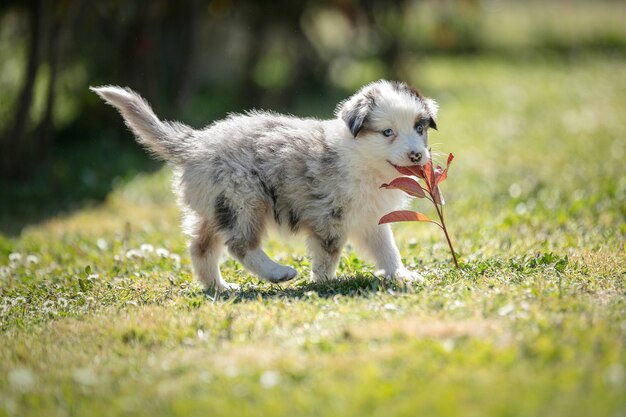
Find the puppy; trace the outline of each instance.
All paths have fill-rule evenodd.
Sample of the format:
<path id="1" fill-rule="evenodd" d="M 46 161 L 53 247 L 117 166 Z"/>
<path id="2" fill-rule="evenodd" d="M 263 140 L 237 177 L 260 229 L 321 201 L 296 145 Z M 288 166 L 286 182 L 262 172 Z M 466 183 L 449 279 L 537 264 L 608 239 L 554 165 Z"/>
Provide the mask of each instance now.
<path id="1" fill-rule="evenodd" d="M 378 225 L 378 219 L 403 205 L 404 197 L 401 191 L 379 190 L 380 185 L 398 176 L 394 166 L 424 165 L 429 159 L 428 128 L 436 128 L 437 104 L 404 83 L 381 80 L 367 85 L 337 106 L 334 120 L 303 119 L 269 112 L 252 111 L 245 114 L 234 114 L 199 131 L 180 123 L 159 120 L 145 100 L 128 88 L 104 86 L 91 89 L 119 111 L 140 144 L 156 156 L 172 163 L 176 168 L 175 187 L 185 214 L 185 231 L 190 237 L 189 249 L 195 274 L 205 289 L 226 290 L 238 287 L 224 280 L 220 273 L 219 262 L 223 247 L 248 270 L 263 279 L 276 283 L 291 280 L 296 276 L 296 270 L 272 261 L 260 246 L 267 227 L 273 223 L 293 233 L 305 233 L 311 258 L 311 276 L 314 281 L 334 279 L 342 247 L 349 239 L 373 258 L 383 275 L 407 281 L 423 280 L 418 273 L 407 270 L 403 265 L 389 225 Z"/>

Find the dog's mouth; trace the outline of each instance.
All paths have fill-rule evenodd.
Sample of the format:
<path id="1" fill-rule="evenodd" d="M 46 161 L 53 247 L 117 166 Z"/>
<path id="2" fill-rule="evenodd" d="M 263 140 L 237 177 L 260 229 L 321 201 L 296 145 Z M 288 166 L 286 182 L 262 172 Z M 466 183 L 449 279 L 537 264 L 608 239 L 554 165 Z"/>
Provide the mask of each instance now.
<path id="1" fill-rule="evenodd" d="M 420 166 L 424 166 L 421 164 L 415 164 L 401 165 L 397 165 L 388 160 L 386 160 L 389 164 L 397 170 L 402 168 L 406 168 Z"/>

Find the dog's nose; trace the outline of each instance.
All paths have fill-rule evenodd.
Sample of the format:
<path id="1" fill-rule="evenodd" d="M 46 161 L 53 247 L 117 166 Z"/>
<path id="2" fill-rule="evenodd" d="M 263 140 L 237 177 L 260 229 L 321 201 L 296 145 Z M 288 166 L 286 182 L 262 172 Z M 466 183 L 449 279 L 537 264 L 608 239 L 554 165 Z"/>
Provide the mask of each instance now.
<path id="1" fill-rule="evenodd" d="M 413 151 L 409 153 L 409 160 L 410 158 L 411 162 L 416 163 L 420 162 L 422 158 L 422 153 L 420 152 L 415 152 Z"/>

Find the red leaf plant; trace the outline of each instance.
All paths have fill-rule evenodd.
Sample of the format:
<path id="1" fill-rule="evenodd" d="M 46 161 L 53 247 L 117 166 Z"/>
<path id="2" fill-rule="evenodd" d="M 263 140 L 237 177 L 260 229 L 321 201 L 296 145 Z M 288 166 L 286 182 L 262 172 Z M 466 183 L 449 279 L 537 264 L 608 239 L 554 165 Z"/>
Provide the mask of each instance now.
<path id="1" fill-rule="evenodd" d="M 454 157 L 452 153 L 449 153 L 445 169 L 438 165 L 434 168 L 430 160 L 423 166 L 418 165 L 403 167 L 393 165 L 399 172 L 405 176 L 393 179 L 389 184 L 383 184 L 381 188 L 401 190 L 413 198 L 425 198 L 431 201 L 435 206 L 440 222 L 432 220 L 422 213 L 406 210 L 394 211 L 385 215 L 379 220 L 379 224 L 408 221 L 428 222 L 433 223 L 440 227 L 443 231 L 447 240 L 456 268 L 459 268 L 457 258 L 446 227 L 443 214 L 443 206 L 445 202 L 439 186 L 447 177 L 447 171 Z M 417 180 L 410 177 L 416 177 L 424 181 L 425 187 L 421 185 Z"/>

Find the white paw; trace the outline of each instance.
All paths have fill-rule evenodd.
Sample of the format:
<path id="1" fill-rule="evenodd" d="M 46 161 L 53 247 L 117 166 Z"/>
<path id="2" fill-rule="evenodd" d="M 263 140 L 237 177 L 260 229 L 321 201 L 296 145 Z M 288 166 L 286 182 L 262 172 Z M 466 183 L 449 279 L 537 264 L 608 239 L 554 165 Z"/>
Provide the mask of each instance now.
<path id="1" fill-rule="evenodd" d="M 311 281 L 314 282 L 318 282 L 318 283 L 331 281 L 336 279 L 336 275 L 329 275 L 325 273 L 321 273 L 313 271 L 311 271 Z"/>
<path id="2" fill-rule="evenodd" d="M 240 286 L 237 284 L 227 282 L 223 280 L 214 285 L 211 289 L 210 287 L 209 290 L 213 290 L 217 292 L 223 292 L 236 291 L 240 289 Z"/>
<path id="3" fill-rule="evenodd" d="M 286 266 L 281 265 L 277 265 L 265 273 L 262 277 L 267 280 L 274 283 L 278 283 L 288 281 L 292 279 L 297 275 L 297 271 L 293 268 Z"/>
<path id="4" fill-rule="evenodd" d="M 380 270 L 375 272 L 375 276 L 383 277 L 389 279 L 396 279 L 399 281 L 406 283 L 417 283 L 421 284 L 424 283 L 424 278 L 418 273 L 414 271 L 411 271 L 403 267 L 399 269 L 393 274 L 389 273 L 384 270 Z"/>
<path id="5" fill-rule="evenodd" d="M 408 283 L 417 283 L 422 284 L 424 283 L 424 279 L 421 274 L 414 271 L 411 271 L 405 268 L 396 271 L 395 278 L 403 282 Z"/>

